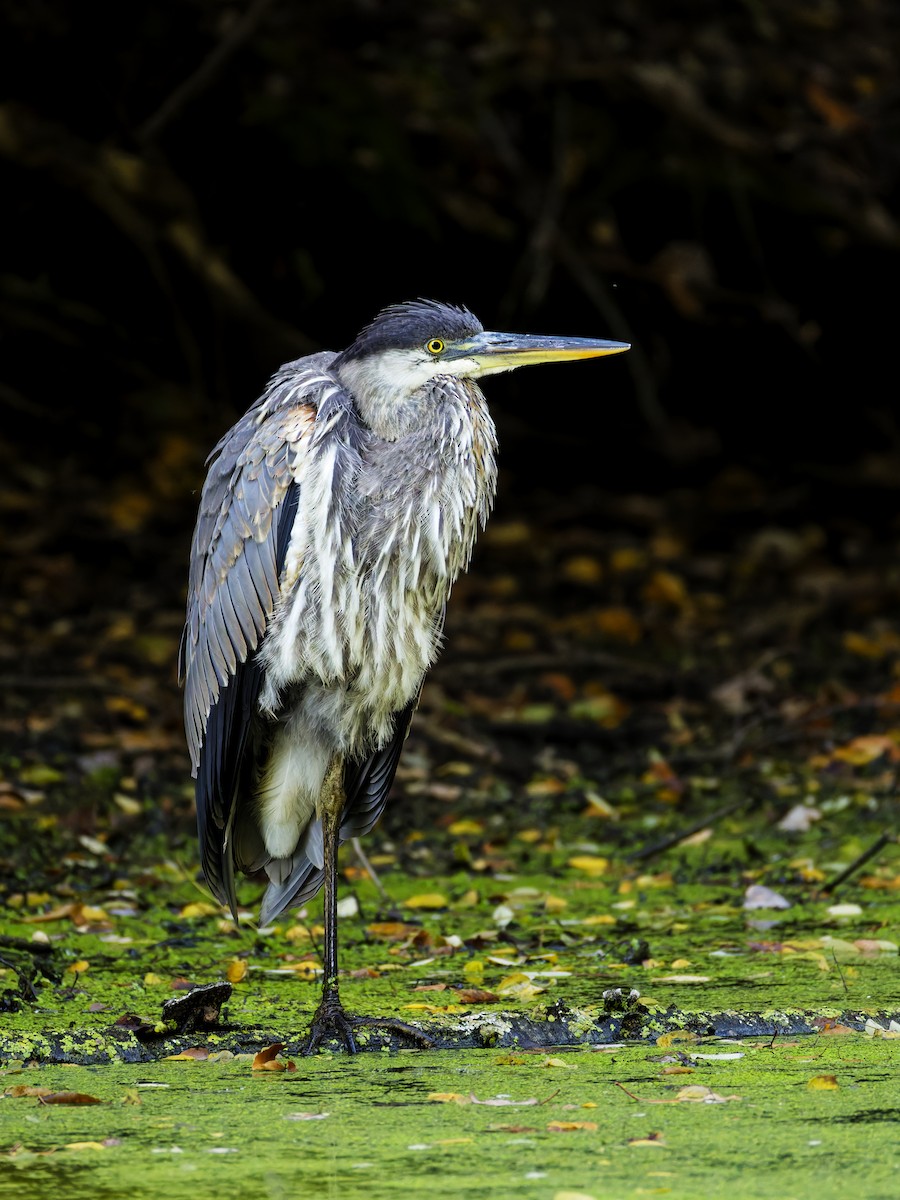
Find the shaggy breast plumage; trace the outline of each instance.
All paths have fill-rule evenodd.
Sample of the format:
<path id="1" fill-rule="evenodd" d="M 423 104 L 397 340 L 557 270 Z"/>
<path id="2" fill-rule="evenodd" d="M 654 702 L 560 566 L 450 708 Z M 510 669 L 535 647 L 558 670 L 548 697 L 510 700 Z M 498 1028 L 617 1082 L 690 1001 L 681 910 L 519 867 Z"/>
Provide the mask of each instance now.
<path id="1" fill-rule="evenodd" d="M 363 754 L 392 735 L 394 715 L 415 696 L 439 649 L 444 608 L 452 583 L 468 563 L 480 524 L 485 523 L 492 503 L 496 477 L 494 427 L 478 388 L 449 379 L 430 423 L 391 443 L 375 437 L 337 393 L 322 405 L 296 481 L 300 491 L 276 610 L 260 655 L 267 674 L 261 706 L 275 712 L 284 689 L 305 686 L 307 710 L 337 684 L 340 703 L 331 694 L 312 716 L 349 752 Z"/>

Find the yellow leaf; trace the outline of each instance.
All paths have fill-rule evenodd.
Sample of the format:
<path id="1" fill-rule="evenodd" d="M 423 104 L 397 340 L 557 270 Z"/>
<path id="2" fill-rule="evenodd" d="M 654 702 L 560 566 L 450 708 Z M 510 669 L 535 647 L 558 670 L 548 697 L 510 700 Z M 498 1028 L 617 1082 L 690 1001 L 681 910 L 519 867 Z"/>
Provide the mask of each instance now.
<path id="1" fill-rule="evenodd" d="M 484 829 L 484 823 L 473 819 L 461 819 L 451 823 L 448 827 L 448 832 L 455 836 L 476 835 L 482 833 Z"/>
<path id="2" fill-rule="evenodd" d="M 656 1045 L 661 1048 L 666 1048 L 679 1043 L 696 1043 L 700 1041 L 699 1035 L 689 1030 L 675 1030 L 661 1035 L 656 1039 Z"/>
<path id="3" fill-rule="evenodd" d="M 157 986 L 162 985 L 165 981 L 163 977 L 153 972 L 149 972 L 144 975 L 143 982 L 145 986 Z"/>
<path id="4" fill-rule="evenodd" d="M 200 917 L 218 915 L 221 911 L 219 906 L 203 901 L 190 902 L 181 909 L 179 916 L 186 918 Z"/>
<path id="5" fill-rule="evenodd" d="M 567 865 L 577 870 L 583 871 L 591 875 L 598 875 L 603 873 L 609 868 L 609 860 L 603 857 L 591 855 L 576 855 L 568 860 Z"/>
<path id="6" fill-rule="evenodd" d="M 90 967 L 88 960 L 79 960 L 69 965 L 66 969 L 69 973 L 81 974 L 88 971 Z"/>
<path id="7" fill-rule="evenodd" d="M 597 559 L 587 555 L 573 555 L 563 561 L 561 565 L 561 574 L 564 579 L 572 583 L 586 585 L 594 585 L 600 582 L 603 576 L 603 568 Z"/>
<path id="8" fill-rule="evenodd" d="M 576 1122 L 556 1121 L 552 1121 L 547 1124 L 547 1130 L 551 1132 L 586 1131 L 595 1131 L 598 1127 L 597 1122 L 585 1121 Z"/>
<path id="9" fill-rule="evenodd" d="M 599 630 L 609 638 L 631 645 L 635 645 L 640 641 L 642 634 L 642 626 L 635 616 L 626 608 L 618 607 L 610 607 L 599 610 L 595 613 L 595 619 Z"/>
<path id="10" fill-rule="evenodd" d="M 434 1102 L 447 1103 L 467 1104 L 471 1102 L 469 1096 L 460 1093 L 448 1092 L 435 1092 L 427 1095 L 427 1099 Z"/>
<path id="11" fill-rule="evenodd" d="M 570 1064 L 559 1058 L 555 1057 L 548 1057 L 539 1065 L 544 1068 L 554 1068 L 577 1069 L 576 1064 Z"/>
<path id="12" fill-rule="evenodd" d="M 644 588 L 644 597 L 649 603 L 663 605 L 676 608 L 683 608 L 687 605 L 688 597 L 687 588 L 682 578 L 672 572 L 660 569 L 655 572 Z"/>
<path id="13" fill-rule="evenodd" d="M 234 983 L 240 982 L 247 976 L 249 968 L 247 962 L 241 959 L 234 959 L 229 964 L 226 973 L 226 977 L 229 982 Z"/>
<path id="14" fill-rule="evenodd" d="M 835 1076 L 828 1074 L 824 1074 L 812 1077 L 809 1081 L 807 1085 L 810 1090 L 837 1090 L 839 1086 Z"/>
<path id="15" fill-rule="evenodd" d="M 900 747 L 895 740 L 887 735 L 861 735 L 833 751 L 833 757 L 851 765 L 864 766 L 883 756 L 892 762 L 900 761 Z"/>
<path id="16" fill-rule="evenodd" d="M 610 557 L 610 567 L 614 573 L 628 573 L 642 568 L 646 565 L 647 557 L 645 551 L 636 547 L 620 547 L 612 550 Z"/>
<path id="17" fill-rule="evenodd" d="M 448 904 L 447 898 L 442 893 L 427 893 L 416 895 L 407 899 L 403 902 L 405 907 L 420 909 L 434 910 L 446 908 Z"/>
<path id="18" fill-rule="evenodd" d="M 419 930 L 419 926 L 401 922 L 394 921 L 390 922 L 376 922 L 368 925 L 366 929 L 369 934 L 376 938 L 389 941 L 401 941 L 416 934 Z"/>
<path id="19" fill-rule="evenodd" d="M 306 959 L 290 963 L 285 963 L 283 968 L 291 971 L 301 978 L 314 979 L 323 973 L 323 969 L 314 961 Z"/>
<path id="20" fill-rule="evenodd" d="M 520 999 L 527 999 L 541 993 L 546 989 L 534 985 L 526 974 L 520 972 L 509 976 L 500 982 L 494 990 L 499 995 L 515 996 Z"/>
<path id="21" fill-rule="evenodd" d="M 516 836 L 518 840 L 531 844 L 540 842 L 544 836 L 544 831 L 537 829 L 526 829 L 518 832 Z"/>
<path id="22" fill-rule="evenodd" d="M 568 905 L 568 901 L 561 897 L 549 895 L 545 898 L 544 904 L 545 910 L 549 913 L 563 911 Z"/>
<path id="23" fill-rule="evenodd" d="M 284 932 L 284 937 L 289 941 L 308 941 L 312 939 L 312 931 L 306 926 L 300 924 L 296 924 L 287 928 Z"/>
<path id="24" fill-rule="evenodd" d="M 900 638 L 895 631 L 886 630 L 873 638 L 854 632 L 846 632 L 843 636 L 843 645 L 845 650 L 860 657 L 872 660 L 878 660 L 890 653 L 896 654 L 900 649 Z"/>
<path id="25" fill-rule="evenodd" d="M 101 1142 L 93 1141 L 81 1141 L 64 1144 L 65 1149 L 76 1151 L 83 1150 L 95 1150 L 102 1151 L 109 1148 Z"/>

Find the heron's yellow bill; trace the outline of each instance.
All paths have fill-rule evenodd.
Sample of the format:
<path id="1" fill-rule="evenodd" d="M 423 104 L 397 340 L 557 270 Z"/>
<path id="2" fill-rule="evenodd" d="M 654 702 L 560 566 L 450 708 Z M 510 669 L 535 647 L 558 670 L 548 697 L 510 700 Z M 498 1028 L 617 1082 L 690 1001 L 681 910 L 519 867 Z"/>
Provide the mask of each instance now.
<path id="1" fill-rule="evenodd" d="M 442 356 L 443 360 L 468 359 L 478 364 L 479 373 L 509 370 L 525 365 L 576 360 L 616 354 L 630 349 L 629 343 L 598 339 L 502 333 L 486 331 L 447 346 Z"/>

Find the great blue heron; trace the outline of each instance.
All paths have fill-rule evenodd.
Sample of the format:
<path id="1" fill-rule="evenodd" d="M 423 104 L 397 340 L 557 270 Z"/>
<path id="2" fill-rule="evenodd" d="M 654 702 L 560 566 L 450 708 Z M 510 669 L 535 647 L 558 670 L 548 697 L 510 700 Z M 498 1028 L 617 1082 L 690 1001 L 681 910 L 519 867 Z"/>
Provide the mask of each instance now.
<path id="1" fill-rule="evenodd" d="M 425 675 L 437 657 L 449 589 L 470 558 L 478 528 L 487 521 L 495 493 L 497 444 L 494 425 L 475 378 L 528 364 L 587 358 L 628 350 L 626 342 L 487 332 L 466 308 L 422 300 L 385 308 L 342 353 L 320 352 L 282 366 L 259 399 L 213 449 L 192 543 L 186 623 L 179 656 L 187 737 L 194 770 L 201 864 L 212 893 L 236 915 L 235 869 L 269 876 L 259 918 L 262 924 L 314 897 L 324 883 L 323 995 L 311 1026 L 306 1053 L 334 1036 L 353 1052 L 353 1028 L 378 1022 L 346 1013 L 338 994 L 336 891 L 338 844 L 372 829 L 385 805 Z M 556 407 L 575 410 L 569 397 Z"/>

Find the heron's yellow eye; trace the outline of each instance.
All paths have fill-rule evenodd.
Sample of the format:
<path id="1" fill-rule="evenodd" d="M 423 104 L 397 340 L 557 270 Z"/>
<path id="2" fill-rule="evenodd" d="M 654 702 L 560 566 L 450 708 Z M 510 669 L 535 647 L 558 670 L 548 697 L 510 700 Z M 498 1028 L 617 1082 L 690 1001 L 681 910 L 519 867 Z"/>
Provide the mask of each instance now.
<path id="1" fill-rule="evenodd" d="M 445 347 L 445 343 L 439 337 L 428 341 L 425 347 L 429 354 L 436 355 L 442 353 Z"/>

